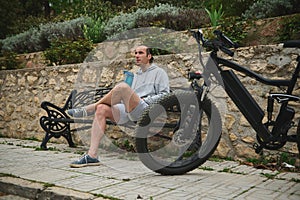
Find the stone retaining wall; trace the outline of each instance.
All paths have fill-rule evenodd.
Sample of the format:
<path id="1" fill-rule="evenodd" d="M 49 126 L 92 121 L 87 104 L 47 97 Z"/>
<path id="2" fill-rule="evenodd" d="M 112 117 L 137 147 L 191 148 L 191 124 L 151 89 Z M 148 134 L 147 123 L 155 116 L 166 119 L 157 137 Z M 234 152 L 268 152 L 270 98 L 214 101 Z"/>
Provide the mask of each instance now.
<path id="1" fill-rule="evenodd" d="M 81 90 L 89 88 L 114 86 L 117 82 L 122 80 L 122 69 L 135 70 L 132 59 L 122 59 L 111 62 L 105 61 L 90 62 L 81 64 L 27 69 L 10 71 L 0 71 L 0 104 L 1 108 L 0 113 L 0 135 L 15 138 L 36 138 L 40 140 L 44 137 L 44 133 L 39 124 L 39 119 L 46 113 L 40 108 L 41 101 L 50 101 L 57 105 L 63 106 L 66 99 L 72 89 L 77 89 Z M 218 86 L 213 93 L 214 98 L 218 107 L 220 108 L 224 125 L 222 138 L 219 146 L 215 154 L 223 157 L 242 158 L 256 157 L 252 145 L 256 141 L 254 132 L 245 119 L 238 111 L 236 107 L 227 97 L 224 92 Z M 285 78 L 289 78 L 296 64 L 296 57 L 300 54 L 300 50 L 292 49 L 284 49 L 279 45 L 274 45 L 270 46 L 256 46 L 238 49 L 233 60 L 243 63 L 256 72 L 268 77 L 275 78 L 280 77 Z M 172 87 L 188 87 L 189 84 L 186 78 L 186 74 L 187 70 L 193 68 L 200 69 L 198 58 L 197 54 L 190 53 L 188 54 L 175 54 L 155 57 L 155 61 L 166 70 L 170 78 Z M 241 76 L 241 80 L 255 97 L 264 110 L 267 102 L 266 98 L 269 91 L 275 91 L 279 89 L 263 85 L 248 77 Z M 89 134 L 75 133 L 74 137 L 77 144 L 88 144 Z M 297 154 L 296 145 L 292 144 L 283 149 Z M 64 139 L 51 139 L 51 141 L 67 142 Z M 299 94 L 299 87 L 300 83 L 297 83 L 295 94 Z M 114 129 L 109 128 L 112 134 Z M 299 118 L 299 113 L 295 115 Z"/>

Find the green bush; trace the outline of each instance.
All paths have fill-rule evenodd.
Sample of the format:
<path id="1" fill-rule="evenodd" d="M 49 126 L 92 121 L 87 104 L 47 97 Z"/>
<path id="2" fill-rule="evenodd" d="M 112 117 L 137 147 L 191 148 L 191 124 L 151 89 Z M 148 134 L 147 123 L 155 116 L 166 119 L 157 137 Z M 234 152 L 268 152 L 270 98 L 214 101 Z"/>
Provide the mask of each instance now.
<path id="1" fill-rule="evenodd" d="M 2 47 L 2 51 L 12 51 L 18 53 L 24 53 L 35 52 L 44 50 L 49 47 L 51 41 L 61 38 L 75 39 L 84 37 L 83 34 L 82 28 L 85 23 L 85 18 L 80 18 L 72 20 L 58 23 L 50 23 L 43 25 L 41 25 L 37 28 L 28 29 L 30 30 L 24 32 L 5 39 L 0 42 L 4 45 Z"/>
<path id="2" fill-rule="evenodd" d="M 252 22 L 248 22 L 244 21 L 241 17 L 229 17 L 222 20 L 221 19 L 220 25 L 222 32 L 224 32 L 227 37 L 229 37 L 232 41 L 236 43 L 240 46 L 244 46 L 243 41 L 247 36 L 247 32 L 249 27 L 249 24 Z"/>
<path id="3" fill-rule="evenodd" d="M 300 14 L 296 14 L 288 17 L 283 18 L 281 25 L 282 26 L 279 30 L 279 38 L 280 42 L 288 40 L 299 40 L 300 38 Z"/>
<path id="4" fill-rule="evenodd" d="M 240 16 L 257 0 L 240 0 L 236 1 L 228 0 L 204 0 L 202 4 L 202 7 L 210 9 L 210 8 L 214 7 L 215 8 L 219 8 L 222 4 L 223 12 L 224 10 L 224 15 L 225 17 L 236 16 Z"/>
<path id="5" fill-rule="evenodd" d="M 223 8 L 222 7 L 222 3 L 218 9 L 217 10 L 215 6 L 211 6 L 211 9 L 210 10 L 206 8 L 205 9 L 206 12 L 208 13 L 212 26 L 215 27 L 219 25 L 219 22 L 222 18 L 224 14 Z"/>
<path id="6" fill-rule="evenodd" d="M 136 28 L 136 22 L 144 17 L 150 16 L 155 17 L 156 17 L 161 14 L 166 13 L 170 15 L 174 15 L 179 13 L 179 8 L 171 6 L 172 5 L 166 4 L 158 4 L 160 5 L 153 7 L 155 8 L 147 9 L 137 9 L 135 12 L 131 13 L 122 13 L 108 20 L 106 24 L 104 30 L 105 35 L 106 34 L 107 38 L 111 38 L 115 35 L 120 33 L 131 29 Z"/>
<path id="7" fill-rule="evenodd" d="M 58 1 L 52 2 L 52 7 L 58 15 L 56 16 L 56 20 L 59 19 L 64 21 L 66 20 L 75 19 L 83 16 L 88 17 L 89 17 L 95 20 L 100 19 L 105 20 L 105 21 L 112 17 L 117 13 L 118 9 L 119 8 L 114 5 L 109 1 L 89 0 L 74 0 L 70 1 Z"/>
<path id="8" fill-rule="evenodd" d="M 173 30 L 178 31 L 186 30 L 194 28 L 198 28 L 207 26 L 208 23 L 209 25 L 209 19 L 207 13 L 202 9 L 180 9 L 177 14 L 162 13 L 156 16 L 143 16 L 137 20 L 136 25 L 137 28 L 144 27 L 148 27 L 153 26 L 162 27 Z"/>
<path id="9" fill-rule="evenodd" d="M 11 70 L 23 68 L 22 64 L 21 66 L 21 60 L 20 62 L 17 58 L 17 54 L 13 52 L 3 52 L 2 56 L 4 57 L 0 57 L 0 70 Z"/>
<path id="10" fill-rule="evenodd" d="M 35 28 L 33 28 L 27 31 L 5 39 L 1 41 L 3 45 L 2 46 L 2 51 L 10 51 L 18 53 L 32 52 L 39 51 L 41 48 L 41 33 Z"/>
<path id="11" fill-rule="evenodd" d="M 169 29 L 178 31 L 207 26 L 209 19 L 207 13 L 202 9 L 184 9 L 177 7 L 172 6 L 168 4 L 160 4 L 150 9 L 138 8 L 135 12 L 129 13 L 123 13 L 110 19 L 106 24 L 104 28 L 104 32 L 107 38 L 114 38 L 116 35 L 128 30 L 136 28 L 156 26 L 154 27 L 163 27 Z"/>
<path id="12" fill-rule="evenodd" d="M 72 20 L 63 22 L 55 23 L 50 23 L 40 26 L 40 30 L 42 37 L 42 41 L 40 42 L 44 42 L 42 47 L 44 48 L 48 48 L 51 41 L 57 40 L 61 38 L 72 40 L 75 40 L 79 38 L 83 38 L 84 37 L 83 32 L 83 27 L 86 22 L 86 18 L 78 18 Z"/>
<path id="13" fill-rule="evenodd" d="M 292 11 L 293 5 L 293 0 L 259 0 L 261 1 L 257 1 L 251 6 L 250 6 L 248 10 L 247 9 L 243 15 L 244 18 L 249 19 L 257 18 L 258 19 L 270 17 L 274 17 L 288 14 Z M 295 5 L 298 6 L 300 5 Z"/>
<path id="14" fill-rule="evenodd" d="M 50 61 L 51 65 L 61 65 L 68 64 L 79 63 L 83 62 L 89 52 L 93 49 L 93 45 L 91 41 L 83 39 L 75 41 L 67 39 L 64 40 L 62 39 L 59 40 L 51 42 L 51 47 L 49 48 L 43 53 L 46 59 Z"/>
<path id="15" fill-rule="evenodd" d="M 105 26 L 105 23 L 100 19 L 95 20 L 91 18 L 87 18 L 87 22 L 84 26 L 83 29 L 84 37 L 89 40 L 93 42 L 94 43 L 99 43 L 105 40 L 106 39 L 105 35 L 103 31 Z"/>

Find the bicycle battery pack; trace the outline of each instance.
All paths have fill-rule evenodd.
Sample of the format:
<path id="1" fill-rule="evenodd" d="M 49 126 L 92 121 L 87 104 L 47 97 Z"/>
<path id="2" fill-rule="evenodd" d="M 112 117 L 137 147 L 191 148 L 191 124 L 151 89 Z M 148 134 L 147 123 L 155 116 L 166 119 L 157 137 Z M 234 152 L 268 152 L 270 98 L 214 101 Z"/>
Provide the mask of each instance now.
<path id="1" fill-rule="evenodd" d="M 262 120 L 264 116 L 264 113 L 257 103 L 248 91 L 243 85 L 236 75 L 232 70 L 223 70 L 225 71 L 221 71 L 221 76 L 222 76 L 226 92 L 248 121 L 255 131 L 260 132 L 264 132 L 264 133 L 268 132 L 262 124 Z"/>
<path id="2" fill-rule="evenodd" d="M 282 134 L 286 134 L 289 129 L 291 126 L 292 119 L 293 119 L 295 114 L 295 110 L 292 108 L 287 106 L 282 108 L 281 107 L 280 113 L 277 118 L 275 122 L 275 124 L 272 131 L 272 134 L 276 134 L 277 135 Z"/>

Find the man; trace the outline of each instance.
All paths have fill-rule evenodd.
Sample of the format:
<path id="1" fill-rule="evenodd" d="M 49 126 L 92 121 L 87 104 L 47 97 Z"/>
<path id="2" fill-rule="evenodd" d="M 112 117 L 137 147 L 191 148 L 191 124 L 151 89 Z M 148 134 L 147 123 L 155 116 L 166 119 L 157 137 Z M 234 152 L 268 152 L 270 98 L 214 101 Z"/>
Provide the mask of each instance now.
<path id="1" fill-rule="evenodd" d="M 166 72 L 153 63 L 153 59 L 150 48 L 146 46 L 138 46 L 135 50 L 135 57 L 136 65 L 139 66 L 139 70 L 134 75 L 133 81 L 131 86 L 124 82 L 118 84 L 107 94 L 95 104 L 89 105 L 84 108 L 74 109 L 68 110 L 67 113 L 71 118 L 79 118 L 94 113 L 95 115 L 91 130 L 91 143 L 88 152 L 80 159 L 70 164 L 71 167 L 80 167 L 100 165 L 100 161 L 98 159 L 98 150 L 100 142 L 104 134 L 106 126 L 106 118 L 118 124 L 123 124 L 129 121 L 137 121 L 145 108 L 165 94 L 169 92 L 169 80 Z"/>

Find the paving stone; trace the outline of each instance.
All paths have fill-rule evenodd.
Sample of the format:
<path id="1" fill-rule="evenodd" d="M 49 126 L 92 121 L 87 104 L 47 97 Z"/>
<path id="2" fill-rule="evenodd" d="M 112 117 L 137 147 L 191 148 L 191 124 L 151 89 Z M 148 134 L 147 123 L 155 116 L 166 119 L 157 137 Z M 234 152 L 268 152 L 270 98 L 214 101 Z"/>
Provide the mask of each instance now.
<path id="1" fill-rule="evenodd" d="M 0 191 L 9 195 L 0 196 L 0 199 L 7 198 L 11 198 L 9 194 L 16 195 L 22 198 L 33 199 L 37 197 L 41 199 L 106 199 L 103 197 L 121 199 L 157 199 L 161 200 L 178 199 L 182 200 L 207 199 L 259 199 L 300 199 L 300 177 L 299 173 L 273 171 L 258 169 L 231 161 L 216 162 L 212 161 L 205 162 L 204 165 L 186 174 L 178 176 L 163 176 L 148 169 L 138 160 L 121 159 L 120 155 L 116 153 L 105 153 L 101 154 L 102 165 L 93 167 L 79 168 L 70 168 L 68 164 L 81 156 L 75 153 L 76 149 L 67 148 L 64 144 L 50 144 L 57 149 L 68 149 L 68 152 L 56 151 L 36 151 L 34 146 L 39 146 L 40 142 L 0 138 Z M 262 174 L 268 174 L 276 176 L 272 180 Z M 22 147 L 30 144 L 32 148 Z"/>
<path id="2" fill-rule="evenodd" d="M 0 196 L 0 200 L 28 200 L 30 199 L 22 197 L 15 195 L 3 195 L 5 196 Z"/>

